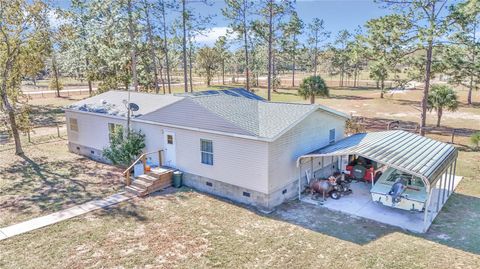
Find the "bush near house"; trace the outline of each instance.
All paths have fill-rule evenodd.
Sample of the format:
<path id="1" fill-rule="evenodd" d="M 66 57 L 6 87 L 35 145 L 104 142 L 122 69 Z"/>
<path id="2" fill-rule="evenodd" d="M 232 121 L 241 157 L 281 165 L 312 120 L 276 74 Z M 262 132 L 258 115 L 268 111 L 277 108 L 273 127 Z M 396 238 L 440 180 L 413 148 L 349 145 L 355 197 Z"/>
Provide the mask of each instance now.
<path id="1" fill-rule="evenodd" d="M 145 147 L 145 135 L 139 132 L 132 130 L 127 137 L 124 137 L 124 132 L 122 127 L 118 130 L 114 131 L 110 138 L 110 142 L 109 146 L 103 150 L 103 155 L 114 164 L 117 165 L 127 166 L 131 164 L 142 152 Z"/>

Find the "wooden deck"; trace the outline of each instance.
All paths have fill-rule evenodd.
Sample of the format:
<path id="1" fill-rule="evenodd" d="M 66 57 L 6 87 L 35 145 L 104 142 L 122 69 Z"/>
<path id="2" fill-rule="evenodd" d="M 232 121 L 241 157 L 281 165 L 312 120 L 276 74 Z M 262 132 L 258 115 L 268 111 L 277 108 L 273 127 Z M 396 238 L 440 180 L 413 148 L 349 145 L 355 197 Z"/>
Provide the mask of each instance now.
<path id="1" fill-rule="evenodd" d="M 132 184 L 125 188 L 128 193 L 138 196 L 142 197 L 147 195 L 153 192 L 164 189 L 172 185 L 172 177 L 174 170 L 170 168 L 164 167 L 157 167 L 146 173 L 135 178 L 132 178 Z"/>

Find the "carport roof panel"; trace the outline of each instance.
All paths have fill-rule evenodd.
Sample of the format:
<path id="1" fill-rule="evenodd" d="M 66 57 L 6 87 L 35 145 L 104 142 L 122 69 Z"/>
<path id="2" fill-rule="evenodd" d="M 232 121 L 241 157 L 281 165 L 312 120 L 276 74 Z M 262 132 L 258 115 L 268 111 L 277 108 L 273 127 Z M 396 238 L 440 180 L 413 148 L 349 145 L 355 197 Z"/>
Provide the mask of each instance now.
<path id="1" fill-rule="evenodd" d="M 336 143 L 314 151 L 301 157 L 316 156 L 336 156 L 353 154 L 362 156 L 397 168 L 425 178 L 432 184 L 443 172 L 444 168 L 456 158 L 457 150 L 451 145 L 428 138 L 404 131 L 395 130 L 393 131 L 388 131 L 356 134 L 341 140 Z"/>

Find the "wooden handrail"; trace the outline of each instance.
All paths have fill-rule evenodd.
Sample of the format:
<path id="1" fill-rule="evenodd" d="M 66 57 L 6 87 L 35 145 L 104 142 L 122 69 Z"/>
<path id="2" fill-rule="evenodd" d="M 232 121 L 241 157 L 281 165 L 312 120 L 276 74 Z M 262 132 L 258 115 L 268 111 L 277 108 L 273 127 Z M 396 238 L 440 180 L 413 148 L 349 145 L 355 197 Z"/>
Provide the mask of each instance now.
<path id="1" fill-rule="evenodd" d="M 143 158 L 150 154 L 157 153 L 157 152 L 161 152 L 163 150 L 158 150 L 160 151 L 155 151 L 144 153 L 133 162 L 123 173 L 124 175 L 128 172 L 127 171 L 131 170 L 134 166 L 135 165 Z"/>
<path id="2" fill-rule="evenodd" d="M 159 166 L 163 165 L 162 164 L 161 153 L 164 151 L 162 150 L 157 150 L 159 151 L 155 151 L 144 153 L 137 158 L 123 173 L 126 177 L 126 185 L 129 186 L 131 182 L 130 177 L 131 171 L 134 166 L 140 161 L 142 161 L 144 164 L 144 170 L 145 168 L 146 160 L 146 156 L 150 154 L 157 153 L 159 154 Z"/>

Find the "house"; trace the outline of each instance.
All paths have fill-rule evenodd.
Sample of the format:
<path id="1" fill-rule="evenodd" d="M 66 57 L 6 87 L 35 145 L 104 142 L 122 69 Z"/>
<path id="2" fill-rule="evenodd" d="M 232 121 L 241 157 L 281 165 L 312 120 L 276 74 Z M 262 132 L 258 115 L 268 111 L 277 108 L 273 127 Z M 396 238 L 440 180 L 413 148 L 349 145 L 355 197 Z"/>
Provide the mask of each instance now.
<path id="1" fill-rule="evenodd" d="M 126 127 L 127 121 L 126 99 L 138 105 L 139 110 L 132 112 L 131 127 L 147 135 L 145 152 L 163 150 L 163 157 L 151 156 L 151 162 L 158 163 L 161 157 L 164 165 L 184 171 L 184 184 L 202 191 L 225 197 L 229 199 L 263 208 L 270 209 L 282 203 L 286 199 L 296 197 L 299 177 L 302 177 L 296 164 L 297 158 L 314 150 L 333 143 L 343 138 L 345 125 L 348 115 L 320 105 L 269 102 L 258 96 L 243 89 L 227 89 L 229 90 L 209 91 L 172 95 L 160 95 L 136 92 L 110 91 L 78 102 L 66 108 L 66 117 L 68 128 L 68 146 L 70 151 L 104 162 L 102 151 L 109 143 L 109 133 L 121 126 Z M 328 174 L 335 169 L 337 161 L 333 158 L 311 165 L 316 173 Z"/>

